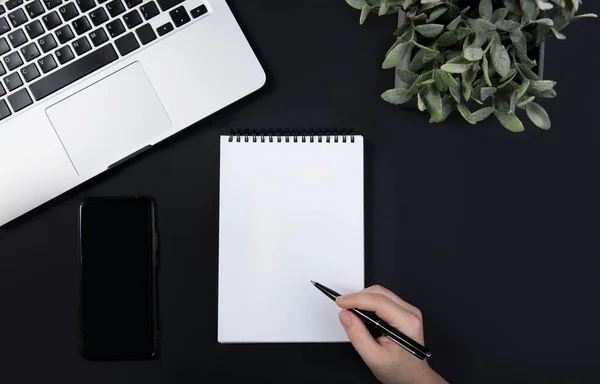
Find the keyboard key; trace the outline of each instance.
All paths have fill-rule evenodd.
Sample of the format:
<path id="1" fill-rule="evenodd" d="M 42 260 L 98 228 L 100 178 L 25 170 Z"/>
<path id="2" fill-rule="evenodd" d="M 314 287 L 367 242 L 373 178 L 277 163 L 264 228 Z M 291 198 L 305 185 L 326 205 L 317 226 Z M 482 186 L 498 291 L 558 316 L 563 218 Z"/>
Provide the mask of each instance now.
<path id="1" fill-rule="evenodd" d="M 43 34 L 44 32 L 43 26 L 39 20 L 36 20 L 31 23 L 26 25 L 25 28 L 26 31 L 29 36 L 30 39 L 33 39 Z"/>
<path id="2" fill-rule="evenodd" d="M 133 8 L 142 3 L 143 0 L 125 0 L 125 2 L 128 8 Z"/>
<path id="3" fill-rule="evenodd" d="M 193 18 L 196 18 L 203 15 L 204 14 L 208 12 L 206 5 L 202 4 L 204 5 L 202 5 L 191 10 L 191 12 L 190 12 Z"/>
<path id="4" fill-rule="evenodd" d="M 64 26 L 60 28 L 55 32 L 56 36 L 58 39 L 60 44 L 63 44 L 69 41 L 74 38 L 74 35 L 71 29 L 68 25 L 64 25 Z"/>
<path id="5" fill-rule="evenodd" d="M 35 64 L 33 63 L 32 63 L 20 69 L 21 74 L 26 82 L 29 82 L 34 79 L 40 76 L 40 74 Z"/>
<path id="6" fill-rule="evenodd" d="M 0 20 L 0 35 L 1 35 L 7 32 L 11 29 L 9 24 L 5 17 L 1 17 Z"/>
<path id="7" fill-rule="evenodd" d="M 23 62 L 18 52 L 14 51 L 8 55 L 3 58 L 3 60 L 5 64 L 9 71 L 10 71 L 18 67 L 23 64 Z"/>
<path id="8" fill-rule="evenodd" d="M 8 96 L 8 100 L 13 110 L 17 112 L 28 106 L 32 104 L 33 102 L 27 90 L 28 89 L 23 89 L 13 94 Z"/>
<path id="9" fill-rule="evenodd" d="M 48 55 L 38 60 L 37 61 L 37 62 L 43 73 L 47 73 L 57 67 L 56 61 L 54 59 L 52 55 Z"/>
<path id="10" fill-rule="evenodd" d="M 5 89 L 4 88 L 1 84 L 0 82 L 0 96 L 4 96 L 6 93 Z"/>
<path id="11" fill-rule="evenodd" d="M 53 36 L 50 34 L 47 35 L 42 37 L 43 38 L 38 39 L 38 43 L 43 52 L 45 53 L 57 47 L 57 43 Z"/>
<path id="12" fill-rule="evenodd" d="M 176 27 L 179 27 L 184 24 L 190 21 L 190 18 L 187 12 L 183 6 L 181 6 L 169 12 L 169 16 L 170 15 L 172 20 Z"/>
<path id="13" fill-rule="evenodd" d="M 60 14 L 62 15 L 63 19 L 65 22 L 70 20 L 79 15 L 79 13 L 77 9 L 73 3 L 69 3 L 65 5 L 60 7 L 59 10 Z"/>
<path id="14" fill-rule="evenodd" d="M 22 55 L 24 59 L 28 62 L 40 56 L 40 53 L 36 45 L 33 42 L 25 46 L 20 49 Z"/>
<path id="15" fill-rule="evenodd" d="M 54 11 L 46 15 L 42 16 L 42 20 L 45 25 L 45 26 L 48 31 L 53 29 L 62 24 L 62 22 L 56 11 Z"/>
<path id="16" fill-rule="evenodd" d="M 4 14 L 6 11 L 3 5 L 0 4 L 0 15 Z"/>
<path id="17" fill-rule="evenodd" d="M 168 10 L 168 9 L 172 8 L 177 5 L 178 5 L 186 0 L 157 0 L 160 7 L 163 12 Z"/>
<path id="18" fill-rule="evenodd" d="M 7 105 L 5 100 L 0 100 L 0 120 L 1 120 L 11 115 L 11 112 Z"/>
<path id="19" fill-rule="evenodd" d="M 112 62 L 119 58 L 112 44 L 108 44 L 94 51 L 72 63 L 41 79 L 36 82 L 31 84 L 29 88 L 35 100 L 40 100 L 70 84 L 90 74 Z"/>
<path id="20" fill-rule="evenodd" d="M 154 1 L 150 1 L 140 7 L 140 11 L 142 14 L 145 20 L 148 20 L 158 15 L 159 11 L 155 2 Z"/>
<path id="21" fill-rule="evenodd" d="M 32 19 L 44 13 L 45 9 L 44 8 L 39 0 L 35 0 L 35 1 L 29 3 L 25 6 L 25 10 L 31 19 Z"/>
<path id="22" fill-rule="evenodd" d="M 28 21 L 27 17 L 23 9 L 17 9 L 17 10 L 13 12 L 8 14 L 8 17 L 13 27 L 17 27 L 23 24 Z"/>
<path id="23" fill-rule="evenodd" d="M 137 11 L 133 10 L 123 16 L 123 19 L 128 28 L 131 29 L 142 23 L 142 21 L 141 17 Z"/>
<path id="24" fill-rule="evenodd" d="M 2 75 L 6 74 L 6 71 L 3 65 L 1 63 L 0 66 L 0 75 Z"/>
<path id="25" fill-rule="evenodd" d="M 167 23 L 157 28 L 157 32 L 159 36 L 162 36 L 172 31 L 173 31 L 174 27 L 173 26 L 170 22 L 167 22 Z"/>
<path id="26" fill-rule="evenodd" d="M 107 21 L 109 17 L 108 16 L 106 12 L 103 8 L 99 8 L 90 12 L 89 16 L 94 26 L 97 26 Z"/>
<path id="27" fill-rule="evenodd" d="M 89 20 L 84 16 L 82 16 L 82 17 L 72 22 L 72 25 L 75 31 L 78 35 L 80 35 L 90 30 L 91 26 Z"/>
<path id="28" fill-rule="evenodd" d="M 107 29 L 111 37 L 115 37 L 120 35 L 125 32 L 125 28 L 121 21 L 117 19 L 106 25 L 106 29 Z"/>
<path id="29" fill-rule="evenodd" d="M 0 38 L 0 55 L 1 55 L 9 51 L 10 50 L 10 46 L 8 44 L 7 40 L 4 38 Z"/>
<path id="30" fill-rule="evenodd" d="M 72 45 L 77 55 L 81 55 L 90 50 L 91 46 L 88 40 L 85 36 L 83 36 L 72 43 Z"/>
<path id="31" fill-rule="evenodd" d="M 157 37 L 153 29 L 150 24 L 146 24 L 136 30 L 136 33 L 140 41 L 144 46 L 152 41 L 157 39 Z"/>
<path id="32" fill-rule="evenodd" d="M 22 4 L 23 4 L 23 0 L 7 0 L 5 4 L 7 9 L 10 10 L 15 8 Z"/>
<path id="33" fill-rule="evenodd" d="M 133 33 L 131 32 L 116 40 L 115 43 L 120 54 L 124 56 L 130 53 L 140 47 Z"/>
<path id="34" fill-rule="evenodd" d="M 27 42 L 27 38 L 24 33 L 22 29 L 21 29 L 16 30 L 11 32 L 7 35 L 8 39 L 13 47 L 14 48 L 16 48 Z"/>
<path id="35" fill-rule="evenodd" d="M 107 41 L 108 41 L 108 37 L 106 33 L 103 28 L 100 28 L 90 33 L 89 37 L 94 46 L 96 47 L 102 44 Z"/>
<path id="36" fill-rule="evenodd" d="M 44 4 L 45 3 L 47 9 L 50 10 L 58 6 L 62 3 L 62 0 L 44 0 Z"/>
<path id="37" fill-rule="evenodd" d="M 3 78 L 3 80 L 5 85 L 9 92 L 23 85 L 23 83 L 18 73 L 19 72 L 14 72 Z"/>
<path id="38" fill-rule="evenodd" d="M 126 11 L 125 7 L 121 1 L 122 0 L 114 0 L 106 4 L 106 8 L 108 11 L 111 17 L 113 17 L 113 18 L 122 13 Z"/>
<path id="39" fill-rule="evenodd" d="M 72 51 L 69 46 L 63 46 L 55 52 L 55 54 L 60 64 L 63 64 L 73 59 L 74 55 Z"/>
<path id="40" fill-rule="evenodd" d="M 97 0 L 98 4 L 101 4 L 107 1 L 108 0 Z"/>
<path id="41" fill-rule="evenodd" d="M 94 0 L 76 0 L 76 2 L 78 5 L 81 12 L 84 13 L 91 9 L 95 7 L 96 4 L 95 4 Z"/>

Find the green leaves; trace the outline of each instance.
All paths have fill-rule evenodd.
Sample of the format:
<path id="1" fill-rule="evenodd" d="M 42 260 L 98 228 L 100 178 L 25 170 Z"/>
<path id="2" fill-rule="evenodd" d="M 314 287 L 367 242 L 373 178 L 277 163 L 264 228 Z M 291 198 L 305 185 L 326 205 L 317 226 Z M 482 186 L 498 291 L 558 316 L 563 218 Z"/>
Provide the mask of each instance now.
<path id="1" fill-rule="evenodd" d="M 442 70 L 437 70 L 436 73 L 443 81 L 445 83 L 450 87 L 457 87 L 458 83 L 451 75 L 446 72 Z"/>
<path id="2" fill-rule="evenodd" d="M 485 87 L 481 88 L 481 92 L 480 95 L 481 101 L 485 101 L 486 100 L 497 92 L 497 88 L 493 87 Z"/>
<path id="3" fill-rule="evenodd" d="M 520 119 L 514 114 L 509 111 L 505 111 L 497 109 L 493 112 L 497 118 L 504 127 L 510 131 L 516 133 L 524 131 L 524 126 Z"/>
<path id="4" fill-rule="evenodd" d="M 472 65 L 473 64 L 467 64 L 451 63 L 449 64 L 444 64 L 441 68 L 441 70 L 449 73 L 460 74 L 461 74 L 469 69 Z"/>
<path id="5" fill-rule="evenodd" d="M 526 111 L 527 115 L 532 122 L 537 126 L 542 129 L 547 130 L 551 128 L 551 122 L 549 117 L 547 113 L 544 108 L 537 104 L 533 102 L 529 102 L 526 106 Z"/>
<path id="6" fill-rule="evenodd" d="M 473 113 L 472 114 L 466 106 L 462 104 L 457 104 L 457 108 L 460 113 L 467 122 L 474 125 L 478 122 L 485 120 L 488 117 L 494 112 L 494 108 L 490 107 L 485 107 Z"/>
<path id="7" fill-rule="evenodd" d="M 422 35 L 428 38 L 433 38 L 439 35 L 444 29 L 444 25 L 438 24 L 425 24 L 414 27 L 416 28 L 414 29 Z"/>
<path id="8" fill-rule="evenodd" d="M 554 28 L 552 28 L 550 29 L 556 39 L 561 40 L 565 40 L 566 38 L 567 37 L 563 34 L 559 32 Z"/>
<path id="9" fill-rule="evenodd" d="M 479 7 L 479 11 L 480 17 L 484 19 L 489 20 L 492 14 L 493 10 L 492 4 L 492 0 L 480 0 Z"/>
<path id="10" fill-rule="evenodd" d="M 523 10 L 524 18 L 528 19 L 532 19 L 531 18 L 536 11 L 537 7 L 534 0 L 520 0 L 521 9 Z"/>
<path id="11" fill-rule="evenodd" d="M 483 49 L 478 46 L 471 45 L 464 50 L 463 54 L 464 58 L 468 60 L 469 61 L 477 61 L 481 60 L 484 54 Z"/>
<path id="12" fill-rule="evenodd" d="M 405 69 L 398 69 L 397 72 L 398 77 L 402 80 L 401 81 L 409 85 L 411 85 L 415 82 L 419 75 L 415 73 Z"/>
<path id="13" fill-rule="evenodd" d="M 535 0 L 536 4 L 539 9 L 543 11 L 552 9 L 553 8 L 554 8 L 553 4 L 545 0 Z"/>
<path id="14" fill-rule="evenodd" d="M 447 7 L 438 7 L 430 14 L 426 21 L 428 23 L 430 23 L 434 21 L 444 14 L 448 9 Z"/>
<path id="15" fill-rule="evenodd" d="M 439 37 L 436 43 L 438 46 L 443 47 L 447 47 L 455 44 L 458 40 L 458 34 L 453 31 L 446 31 Z"/>
<path id="16" fill-rule="evenodd" d="M 396 105 L 415 99 L 420 111 L 427 111 L 431 116 L 429 122 L 443 122 L 453 110 L 457 110 L 469 124 L 475 124 L 486 119 L 493 113 L 504 128 L 514 132 L 524 131 L 524 125 L 515 112 L 522 109 L 533 124 L 545 130 L 552 126 L 548 114 L 535 100 L 556 97 L 555 81 L 539 79 L 535 47 L 549 38 L 566 39 L 561 30 L 574 20 L 598 17 L 591 13 L 577 15 L 582 0 L 478 0 L 471 2 L 452 0 L 345 0 L 351 7 L 360 11 L 360 21 L 362 25 L 370 14 L 389 15 L 401 9 L 406 12 L 406 21 L 393 32 L 397 38 L 386 54 L 381 68 L 403 67 L 395 72 L 404 85 L 381 93 L 382 99 Z M 413 57 L 407 67 L 408 57 Z"/>
<path id="17" fill-rule="evenodd" d="M 407 42 L 398 44 L 397 46 L 390 50 L 391 51 L 387 54 L 382 66 L 383 69 L 393 68 L 399 65 L 407 54 L 412 50 L 414 44 L 411 40 Z"/>
<path id="18" fill-rule="evenodd" d="M 381 0 L 380 9 L 379 7 L 378 15 L 381 16 L 385 15 L 388 11 L 390 7 L 390 4 L 388 0 Z"/>
<path id="19" fill-rule="evenodd" d="M 505 47 L 498 41 L 494 41 L 491 46 L 491 62 L 495 69 L 501 77 L 505 77 L 508 73 L 510 69 L 511 63 L 509 55 Z"/>
<path id="20" fill-rule="evenodd" d="M 364 0 L 346 0 L 347 5 L 348 4 L 352 7 L 356 9 L 360 10 L 365 6 L 363 5 L 368 5 L 366 1 Z"/>
<path id="21" fill-rule="evenodd" d="M 480 18 L 476 20 L 475 21 L 472 28 L 478 34 L 484 35 L 488 36 L 490 32 L 495 31 L 496 27 L 489 21 L 485 19 Z"/>
<path id="22" fill-rule="evenodd" d="M 363 25 L 367 18 L 371 10 L 371 7 L 367 4 L 365 4 L 362 8 L 359 22 L 361 26 L 362 25 Z"/>
<path id="23" fill-rule="evenodd" d="M 440 93 L 432 87 L 429 87 L 424 100 L 426 106 L 430 113 L 431 117 L 434 122 L 442 120 L 442 101 Z"/>
<path id="24" fill-rule="evenodd" d="M 391 89 L 386 91 L 381 95 L 382 99 L 389 103 L 396 105 L 405 103 L 411 100 L 413 96 L 409 94 L 407 89 L 403 88 L 397 88 Z"/>

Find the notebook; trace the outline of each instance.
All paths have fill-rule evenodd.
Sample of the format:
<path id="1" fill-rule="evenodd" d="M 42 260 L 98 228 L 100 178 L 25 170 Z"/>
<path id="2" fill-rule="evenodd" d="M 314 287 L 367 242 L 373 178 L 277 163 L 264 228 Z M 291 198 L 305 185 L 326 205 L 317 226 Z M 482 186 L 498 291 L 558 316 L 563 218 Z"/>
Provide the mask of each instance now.
<path id="1" fill-rule="evenodd" d="M 220 140 L 221 157 L 220 170 L 219 292 L 218 303 L 218 339 L 219 343 L 338 342 L 349 341 L 338 319 L 339 307 L 311 284 L 312 279 L 344 294 L 364 289 L 364 212 L 363 137 L 356 135 L 267 136 L 259 134 L 245 134 L 240 136 L 222 136 Z"/>

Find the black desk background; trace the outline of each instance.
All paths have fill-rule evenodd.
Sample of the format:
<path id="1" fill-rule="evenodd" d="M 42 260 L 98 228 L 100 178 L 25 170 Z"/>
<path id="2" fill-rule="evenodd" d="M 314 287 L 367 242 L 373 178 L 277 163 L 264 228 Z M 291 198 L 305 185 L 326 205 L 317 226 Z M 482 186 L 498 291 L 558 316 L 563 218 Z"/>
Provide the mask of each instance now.
<path id="1" fill-rule="evenodd" d="M 393 40 L 394 18 L 372 19 L 364 26 L 358 26 L 358 15 L 341 0 L 283 1 L 235 1 L 231 5 L 269 74 L 266 88 L 161 144 L 132 162 L 92 181 L 0 229 L 1 383 L 34 383 L 56 378 L 65 383 L 180 383 L 254 381 L 269 382 L 371 382 L 372 376 L 349 345 L 253 345 L 223 346 L 216 343 L 219 136 L 235 128 L 350 128 L 366 136 L 366 248 L 367 282 L 384 284 L 424 311 L 427 343 L 434 355 L 432 365 L 453 382 L 494 383 L 517 382 L 599 382 L 600 374 L 596 367 L 600 339 L 598 302 L 600 264 L 598 182 L 600 133 L 597 126 L 599 21 L 580 21 L 566 30 L 568 41 L 548 44 L 547 77 L 558 81 L 559 98 L 544 103 L 553 118 L 553 129 L 545 133 L 530 125 L 524 134 L 512 134 L 493 122 L 470 127 L 457 118 L 444 125 L 429 125 L 425 116 L 393 107 L 379 100 L 379 94 L 392 85 L 392 72 L 380 70 L 382 55 Z M 77 203 L 86 195 L 127 195 L 139 193 L 153 195 L 158 202 L 161 243 L 160 293 L 161 355 L 157 361 L 102 363 L 85 362 L 77 355 L 76 340 L 78 285 L 77 248 Z M 582 11 L 600 13 L 600 4 L 586 0 Z"/>

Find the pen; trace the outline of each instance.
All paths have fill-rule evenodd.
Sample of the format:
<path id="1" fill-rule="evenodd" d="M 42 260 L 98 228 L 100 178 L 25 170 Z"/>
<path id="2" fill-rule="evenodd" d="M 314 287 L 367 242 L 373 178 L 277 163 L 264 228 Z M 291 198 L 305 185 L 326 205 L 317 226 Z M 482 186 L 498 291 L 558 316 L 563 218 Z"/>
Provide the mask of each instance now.
<path id="1" fill-rule="evenodd" d="M 423 346 L 409 337 L 405 335 L 382 320 L 373 312 L 356 309 L 351 309 L 349 310 L 364 321 L 366 325 L 369 325 L 381 331 L 383 335 L 387 337 L 421 360 L 431 357 L 431 353 Z M 313 285 L 331 299 L 335 301 L 340 294 L 327 287 L 314 281 L 310 281 Z"/>

